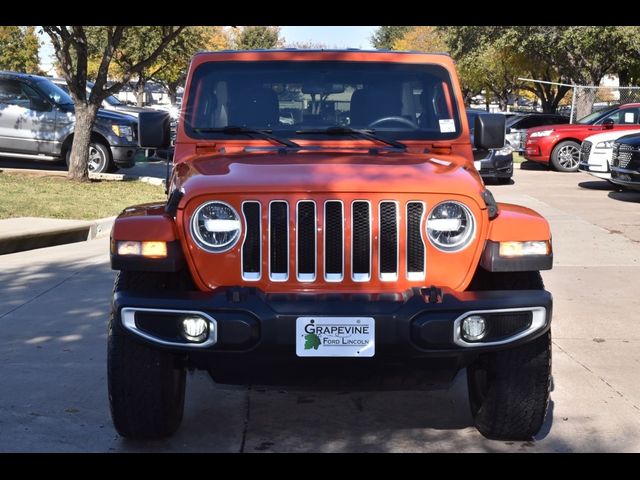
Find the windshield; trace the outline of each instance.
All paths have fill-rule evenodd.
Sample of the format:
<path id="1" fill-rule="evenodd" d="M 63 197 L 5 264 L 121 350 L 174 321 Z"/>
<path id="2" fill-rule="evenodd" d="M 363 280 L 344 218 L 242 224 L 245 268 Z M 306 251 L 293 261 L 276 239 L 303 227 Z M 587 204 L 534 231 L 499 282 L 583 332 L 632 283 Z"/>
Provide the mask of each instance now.
<path id="1" fill-rule="evenodd" d="M 105 100 L 108 104 L 112 106 L 116 106 L 123 105 L 123 103 L 116 97 L 112 95 L 109 96 L 105 98 Z M 87 93 L 90 93 L 95 84 L 94 82 L 89 82 L 88 80 L 87 85 Z"/>
<path id="2" fill-rule="evenodd" d="M 37 82 L 37 84 L 42 93 L 44 93 L 50 100 L 56 104 L 60 105 L 69 104 L 73 104 L 73 101 L 69 95 L 62 89 L 51 81 L 44 79 Z"/>
<path id="3" fill-rule="evenodd" d="M 438 65 L 361 62 L 276 61 L 272 62 L 209 62 L 198 67 L 192 79 L 184 125 L 188 134 L 195 138 L 225 138 L 225 132 L 210 130 L 230 126 L 269 130 L 281 137 L 305 137 L 305 131 L 341 127 L 375 130 L 377 136 L 393 139 L 452 139 L 460 136 L 461 128 L 449 75 L 446 69 Z"/>
<path id="4" fill-rule="evenodd" d="M 123 103 L 114 96 L 112 95 L 109 96 L 105 98 L 105 100 L 108 104 L 112 106 L 116 106 L 123 105 Z"/>
<path id="5" fill-rule="evenodd" d="M 583 117 L 576 122 L 579 124 L 593 124 L 599 120 L 599 119 L 616 110 L 619 107 L 616 107 L 612 109 L 604 109 L 598 110 L 587 115 Z"/>

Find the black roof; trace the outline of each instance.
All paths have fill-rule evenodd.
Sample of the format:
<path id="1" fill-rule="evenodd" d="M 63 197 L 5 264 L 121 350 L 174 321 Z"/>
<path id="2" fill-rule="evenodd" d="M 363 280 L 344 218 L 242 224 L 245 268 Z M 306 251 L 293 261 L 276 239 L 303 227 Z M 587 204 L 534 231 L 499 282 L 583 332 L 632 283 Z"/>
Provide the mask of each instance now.
<path id="1" fill-rule="evenodd" d="M 378 50 L 374 49 L 368 50 L 356 48 L 338 49 L 324 49 L 320 48 L 316 49 L 301 49 L 291 47 L 293 48 L 271 49 L 232 50 L 234 49 L 214 51 L 203 51 L 196 53 L 196 55 L 207 54 L 230 53 L 246 53 L 269 52 L 321 52 L 344 53 L 352 52 L 371 53 L 383 53 L 406 54 L 419 54 L 440 55 L 450 57 L 449 53 L 443 52 L 427 52 L 412 50 L 405 51 L 399 50 Z"/>
<path id="2" fill-rule="evenodd" d="M 7 71 L 0 71 L 0 77 L 7 77 L 19 79 L 30 80 L 35 80 L 48 79 L 48 77 L 44 77 L 42 76 L 24 73 Z"/>

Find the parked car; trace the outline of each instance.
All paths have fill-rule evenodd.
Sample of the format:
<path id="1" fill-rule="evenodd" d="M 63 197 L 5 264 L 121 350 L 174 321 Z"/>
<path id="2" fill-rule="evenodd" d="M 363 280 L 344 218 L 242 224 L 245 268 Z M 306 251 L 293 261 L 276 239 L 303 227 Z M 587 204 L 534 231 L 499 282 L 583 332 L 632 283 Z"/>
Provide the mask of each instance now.
<path id="1" fill-rule="evenodd" d="M 484 180 L 494 180 L 502 184 L 506 184 L 510 183 L 513 173 L 513 150 L 511 146 L 506 145 L 499 149 L 481 149 L 473 148 L 474 165 Z M 473 146 L 474 140 L 474 130 L 475 120 L 477 116 L 490 114 L 488 112 L 480 110 L 467 109 L 466 112 Z"/>
<path id="2" fill-rule="evenodd" d="M 118 98 L 113 95 L 109 95 L 102 103 L 102 109 L 116 111 L 116 112 L 133 116 L 137 118 L 139 113 L 143 111 L 148 111 L 149 107 L 140 107 L 131 105 L 121 102 Z M 68 94 L 70 94 L 66 80 L 59 78 L 53 78 L 50 80 Z M 94 85 L 94 82 L 87 82 L 87 94 L 89 94 Z"/>
<path id="3" fill-rule="evenodd" d="M 172 140 L 175 140 L 175 134 L 178 116 L 181 105 L 181 96 L 178 98 L 180 102 L 173 106 L 167 106 L 155 105 L 152 107 L 146 106 L 140 107 L 135 105 L 131 105 L 123 102 L 113 95 L 109 95 L 102 103 L 102 108 L 106 110 L 111 110 L 137 118 L 140 112 L 163 110 L 169 112 L 171 116 L 171 130 Z M 157 151 L 152 149 L 145 149 L 145 157 L 150 158 L 165 158 L 172 155 L 171 150 L 161 150 Z M 68 86 L 65 79 L 59 78 L 53 78 L 52 81 L 54 83 L 69 94 Z M 95 84 L 92 82 L 87 82 L 87 93 L 90 93 Z"/>
<path id="4" fill-rule="evenodd" d="M 0 156 L 53 161 L 63 160 L 68 162 L 72 143 L 75 121 L 74 106 L 70 96 L 47 78 L 38 76 L 11 72 L 0 72 Z M 132 116 L 102 110 L 98 111 L 91 138 L 89 158 L 89 171 L 99 173 L 133 166 L 139 149 L 137 142 L 137 122 Z"/>
<path id="5" fill-rule="evenodd" d="M 581 143 L 579 170 L 589 173 L 595 177 L 611 181 L 611 174 L 610 167 L 613 151 L 613 146 L 616 140 L 624 136 L 632 134 L 640 133 L 640 129 L 636 130 L 625 130 L 609 131 L 589 136 Z"/>
<path id="6" fill-rule="evenodd" d="M 408 388 L 451 379 L 466 365 L 472 417 L 480 432 L 494 439 L 529 440 L 543 426 L 551 379 L 551 294 L 544 289 L 539 271 L 552 268 L 551 233 L 546 219 L 526 207 L 496 203 L 472 165 L 470 135 L 454 61 L 446 54 L 345 51 L 255 51 L 198 53 L 191 62 L 185 92 L 186 116 L 179 121 L 168 201 L 128 208 L 115 220 L 111 240 L 111 266 L 117 272 L 108 337 L 108 388 L 112 418 L 119 435 L 131 438 L 158 438 L 174 434 L 182 419 L 187 369 L 206 369 L 216 382 L 234 384 L 307 385 L 355 389 L 383 387 L 391 376 L 394 386 Z M 473 141 L 479 151 L 504 147 L 505 118 L 488 114 L 477 117 Z M 140 113 L 140 145 L 155 148 L 168 146 L 167 113 Z M 337 89 L 345 92 L 343 108 L 349 111 L 350 125 L 339 124 L 337 118 L 304 118 L 305 105 L 313 99 L 321 105 Z M 282 108 L 299 108 L 293 125 L 279 121 Z M 419 92 L 416 102 L 402 102 L 411 91 Z M 301 99 L 292 105 L 291 94 Z"/>
<path id="7" fill-rule="evenodd" d="M 640 190 L 640 134 L 636 133 L 620 137 L 614 144 L 612 150 L 611 173 L 611 181 L 616 184 L 629 189 L 636 190 Z"/>
<path id="8" fill-rule="evenodd" d="M 582 118 L 575 124 L 541 126 L 527 130 L 525 149 L 525 158 L 532 161 L 551 165 L 559 171 L 566 172 L 578 171 L 581 142 L 588 136 L 607 130 L 628 130 L 640 128 L 640 104 L 635 103 L 607 108 L 592 113 Z"/>
<path id="9" fill-rule="evenodd" d="M 527 129 L 542 126 L 564 124 L 569 123 L 570 119 L 566 116 L 554 114 L 519 114 L 508 119 L 506 123 L 506 144 L 510 146 L 519 153 L 523 153 L 525 148 L 526 133 Z"/>

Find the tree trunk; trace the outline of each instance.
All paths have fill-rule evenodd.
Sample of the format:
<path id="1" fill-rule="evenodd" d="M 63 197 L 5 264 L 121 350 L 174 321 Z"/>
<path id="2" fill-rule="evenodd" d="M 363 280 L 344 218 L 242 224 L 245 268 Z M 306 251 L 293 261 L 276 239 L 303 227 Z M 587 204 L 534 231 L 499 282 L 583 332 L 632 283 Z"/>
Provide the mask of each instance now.
<path id="1" fill-rule="evenodd" d="M 593 111 L 593 106 L 595 102 L 597 93 L 597 89 L 593 88 L 585 88 L 583 89 L 579 89 L 576 95 L 576 119 L 580 119 L 585 116 L 589 114 Z"/>
<path id="2" fill-rule="evenodd" d="M 88 105 L 75 106 L 75 124 L 73 141 L 71 149 L 68 173 L 68 179 L 76 181 L 88 181 L 88 160 L 90 139 L 98 108 L 94 105 Z"/>
<path id="3" fill-rule="evenodd" d="M 621 69 L 618 74 L 619 78 L 619 86 L 629 86 L 630 78 L 630 73 L 628 69 Z"/>
<path id="4" fill-rule="evenodd" d="M 177 94 L 177 89 L 178 85 L 175 85 L 171 83 L 167 85 L 167 89 L 171 105 L 175 105 L 176 104 Z"/>
<path id="5" fill-rule="evenodd" d="M 137 83 L 136 86 L 136 102 L 138 107 L 140 107 L 144 106 L 145 102 L 144 103 L 145 95 L 145 90 L 146 80 L 145 80 L 141 78 Z"/>

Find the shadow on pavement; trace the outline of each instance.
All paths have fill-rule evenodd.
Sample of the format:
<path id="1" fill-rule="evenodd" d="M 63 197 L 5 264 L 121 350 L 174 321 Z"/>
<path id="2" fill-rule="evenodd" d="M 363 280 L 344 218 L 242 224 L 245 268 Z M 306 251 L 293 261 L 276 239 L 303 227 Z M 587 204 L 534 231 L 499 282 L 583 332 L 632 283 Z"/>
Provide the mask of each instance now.
<path id="1" fill-rule="evenodd" d="M 523 162 L 520 165 L 520 169 L 523 170 L 549 171 L 550 169 L 548 165 L 535 162 L 533 162 L 528 160 Z"/>
<path id="2" fill-rule="evenodd" d="M 621 191 L 612 191 L 608 193 L 608 197 L 620 201 L 634 203 L 640 203 L 640 191 L 635 191 L 623 190 Z"/>
<path id="3" fill-rule="evenodd" d="M 605 180 L 595 180 L 591 181 L 587 181 L 578 183 L 579 187 L 592 190 L 611 191 L 619 190 L 621 188 L 614 184 Z"/>

